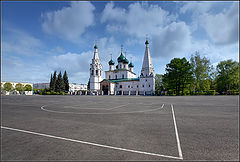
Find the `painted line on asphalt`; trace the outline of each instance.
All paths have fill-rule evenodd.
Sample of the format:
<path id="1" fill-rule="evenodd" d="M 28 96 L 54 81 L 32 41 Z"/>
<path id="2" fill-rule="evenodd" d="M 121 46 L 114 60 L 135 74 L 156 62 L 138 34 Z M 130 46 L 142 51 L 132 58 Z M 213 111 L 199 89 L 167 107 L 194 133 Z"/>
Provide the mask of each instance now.
<path id="1" fill-rule="evenodd" d="M 127 105 L 121 105 L 110 108 L 95 108 L 97 107 L 93 108 L 80 108 L 79 110 L 83 109 L 90 110 L 96 110 L 94 109 L 101 110 L 111 110 L 115 109 L 129 105 L 130 104 L 125 104 Z M 63 108 L 69 108 L 78 109 L 79 107 L 79 105 L 75 105 L 73 106 L 63 106 Z"/>
<path id="2" fill-rule="evenodd" d="M 126 105 L 123 105 L 117 106 L 106 110 L 111 110 L 115 109 L 129 105 L 130 104 L 124 104 Z"/>
<path id="3" fill-rule="evenodd" d="M 159 108 L 148 110 L 138 111 L 122 112 L 118 112 L 102 113 L 85 113 L 69 112 L 59 111 L 49 110 L 45 108 L 44 109 L 45 105 L 41 106 L 41 110 L 54 113 L 73 114 L 80 114 L 85 115 L 96 114 L 94 115 L 99 114 L 123 114 L 138 113 L 150 112 L 155 111 L 161 109 L 163 109 L 164 105 L 164 104 Z"/>
<path id="4" fill-rule="evenodd" d="M 177 157 L 165 155 L 155 153 L 140 151 L 129 149 L 128 149 L 117 147 L 106 145 L 95 143 L 79 140 L 73 139 L 62 137 L 51 135 L 35 132 L 19 129 L 13 128 L 2 126 L 1 125 L 1 129 L 5 129 L 14 131 L 26 133 L 30 134 L 34 134 L 35 135 L 47 137 L 57 139 L 68 141 L 78 143 L 89 145 L 100 147 L 111 149 L 122 151 L 134 153 L 143 154 L 152 156 L 156 156 L 161 157 L 175 159 L 182 159 L 181 157 Z"/>
<path id="5" fill-rule="evenodd" d="M 180 142 L 178 132 L 176 121 L 174 112 L 173 105 L 171 104 L 173 119 L 174 123 L 175 131 L 176 136 L 177 144 L 179 155 L 179 156 L 182 160 L 183 158 Z"/>

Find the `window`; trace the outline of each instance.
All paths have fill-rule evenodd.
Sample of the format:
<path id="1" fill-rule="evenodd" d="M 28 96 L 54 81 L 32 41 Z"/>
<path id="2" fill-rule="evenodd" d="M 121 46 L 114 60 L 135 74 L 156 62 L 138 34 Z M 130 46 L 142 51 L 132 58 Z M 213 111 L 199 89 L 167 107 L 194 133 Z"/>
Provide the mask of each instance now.
<path id="1" fill-rule="evenodd" d="M 124 78 L 124 74 L 123 73 L 122 78 Z"/>
<path id="2" fill-rule="evenodd" d="M 124 65 L 124 68 L 126 68 L 126 65 Z"/>
<path id="3" fill-rule="evenodd" d="M 146 81 L 147 83 L 147 78 Z"/>
<path id="4" fill-rule="evenodd" d="M 94 71 L 93 69 L 91 75 L 94 75 Z"/>
<path id="5" fill-rule="evenodd" d="M 120 63 L 120 70 L 122 68 Z"/>
<path id="6" fill-rule="evenodd" d="M 128 88 L 130 88 L 130 85 L 128 85 Z"/>
<path id="7" fill-rule="evenodd" d="M 109 74 L 109 79 L 111 79 L 111 76 Z"/>
<path id="8" fill-rule="evenodd" d="M 98 70 L 96 70 L 96 75 L 98 75 Z"/>
<path id="9" fill-rule="evenodd" d="M 150 85 L 149 86 L 150 88 Z"/>
<path id="10" fill-rule="evenodd" d="M 138 84 L 137 87 L 138 89 Z"/>
<path id="11" fill-rule="evenodd" d="M 115 79 L 117 79 L 117 75 L 115 75 Z"/>
<path id="12" fill-rule="evenodd" d="M 122 88 L 122 85 L 120 85 L 120 88 Z"/>
<path id="13" fill-rule="evenodd" d="M 144 85 L 141 86 L 144 87 Z"/>

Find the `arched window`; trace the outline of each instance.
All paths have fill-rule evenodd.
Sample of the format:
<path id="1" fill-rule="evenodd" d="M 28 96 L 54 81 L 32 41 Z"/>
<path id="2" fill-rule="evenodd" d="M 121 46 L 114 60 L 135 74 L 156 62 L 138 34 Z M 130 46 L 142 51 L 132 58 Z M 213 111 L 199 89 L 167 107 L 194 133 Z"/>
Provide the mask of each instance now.
<path id="1" fill-rule="evenodd" d="M 93 69 L 91 75 L 94 75 L 94 71 Z"/>
<path id="2" fill-rule="evenodd" d="M 98 75 L 98 70 L 96 70 L 96 75 Z"/>
<path id="3" fill-rule="evenodd" d="M 109 74 L 109 79 L 111 79 L 111 76 Z"/>
<path id="4" fill-rule="evenodd" d="M 150 85 L 149 86 L 150 88 Z"/>
<path id="5" fill-rule="evenodd" d="M 117 75 L 115 75 L 115 79 L 117 79 Z"/>
<path id="6" fill-rule="evenodd" d="M 120 70 L 122 67 L 120 63 L 120 65 Z"/>
<path id="7" fill-rule="evenodd" d="M 124 78 L 124 74 L 122 74 L 122 78 Z"/>

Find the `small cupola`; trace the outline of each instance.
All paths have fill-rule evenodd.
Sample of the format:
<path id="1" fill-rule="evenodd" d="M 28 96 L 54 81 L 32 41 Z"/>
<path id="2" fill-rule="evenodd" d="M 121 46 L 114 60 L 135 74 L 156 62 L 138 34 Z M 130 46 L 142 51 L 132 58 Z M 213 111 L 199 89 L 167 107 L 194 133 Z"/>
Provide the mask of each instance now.
<path id="1" fill-rule="evenodd" d="M 131 62 L 129 65 L 129 67 L 134 67 L 133 63 Z"/>
<path id="2" fill-rule="evenodd" d="M 115 64 L 113 60 L 112 59 L 107 63 L 110 65 L 114 65 Z"/>

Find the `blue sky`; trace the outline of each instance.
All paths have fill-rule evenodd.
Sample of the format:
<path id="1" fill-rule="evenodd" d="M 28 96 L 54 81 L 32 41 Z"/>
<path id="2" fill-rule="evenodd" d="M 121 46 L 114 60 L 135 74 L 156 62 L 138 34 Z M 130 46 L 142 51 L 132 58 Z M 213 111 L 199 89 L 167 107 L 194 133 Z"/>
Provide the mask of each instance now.
<path id="1" fill-rule="evenodd" d="M 67 70 L 69 77 L 70 83 L 87 83 L 89 76 L 89 65 L 93 56 L 93 47 L 96 39 L 99 49 L 99 55 L 104 71 L 108 70 L 108 63 L 111 53 L 115 62 L 120 53 L 121 45 L 123 45 L 123 50 L 126 54 L 128 59 L 132 58 L 135 73 L 139 76 L 144 55 L 146 34 L 147 34 L 150 44 L 150 50 L 153 62 L 155 73 L 164 74 L 166 65 L 175 57 L 180 58 L 185 57 L 189 60 L 190 56 L 196 52 L 194 51 L 199 51 L 200 55 L 209 58 L 212 64 L 216 66 L 221 61 L 228 59 L 239 60 L 239 2 L 126 2 L 89 2 L 1 2 L 2 6 L 1 28 L 2 36 L 2 47 L 1 51 L 2 69 L 2 81 L 31 82 L 49 82 L 50 75 L 54 70 L 61 71 Z"/>

